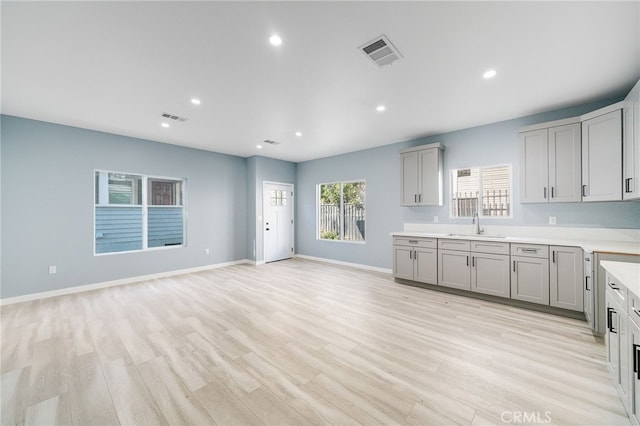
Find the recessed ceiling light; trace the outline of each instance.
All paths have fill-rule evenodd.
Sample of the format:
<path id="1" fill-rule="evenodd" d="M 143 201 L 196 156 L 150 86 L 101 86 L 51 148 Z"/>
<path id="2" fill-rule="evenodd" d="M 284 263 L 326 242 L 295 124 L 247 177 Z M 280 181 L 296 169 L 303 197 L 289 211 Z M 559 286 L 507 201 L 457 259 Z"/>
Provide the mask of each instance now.
<path id="1" fill-rule="evenodd" d="M 162 125 L 161 126 L 164 128 L 168 128 L 171 126 L 168 123 L 164 122 L 160 124 Z"/>
<path id="2" fill-rule="evenodd" d="M 496 76 L 497 73 L 495 69 L 489 69 L 483 74 L 483 78 L 488 79 L 490 79 Z"/>
<path id="3" fill-rule="evenodd" d="M 195 105 L 200 105 L 201 103 L 200 99 L 195 98 L 191 98 L 191 103 Z"/>
<path id="4" fill-rule="evenodd" d="M 275 34 L 270 36 L 269 41 L 273 46 L 280 46 L 282 43 L 282 39 L 279 35 Z"/>
<path id="5" fill-rule="evenodd" d="M 264 147 L 261 145 L 256 145 L 257 150 L 258 149 L 262 149 Z"/>
<path id="6" fill-rule="evenodd" d="M 386 110 L 386 107 L 383 105 L 378 105 L 376 108 L 376 109 L 378 112 L 382 112 Z"/>
<path id="7" fill-rule="evenodd" d="M 301 137 L 302 136 L 302 132 L 299 132 L 299 131 L 295 133 L 296 138 L 297 137 Z"/>

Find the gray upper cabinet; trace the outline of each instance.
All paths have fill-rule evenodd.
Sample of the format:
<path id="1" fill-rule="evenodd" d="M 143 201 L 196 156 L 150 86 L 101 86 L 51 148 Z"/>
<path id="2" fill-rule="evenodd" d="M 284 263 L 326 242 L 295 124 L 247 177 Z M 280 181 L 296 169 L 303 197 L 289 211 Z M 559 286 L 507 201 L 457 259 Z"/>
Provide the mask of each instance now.
<path id="1" fill-rule="evenodd" d="M 443 202 L 443 149 L 441 145 L 437 143 L 435 144 L 425 145 L 406 149 L 401 151 L 402 186 L 402 206 L 436 205 L 441 206 Z"/>
<path id="2" fill-rule="evenodd" d="M 615 201 L 622 200 L 622 102 L 582 116 L 582 194 L 584 202 L 597 201 Z"/>
<path id="3" fill-rule="evenodd" d="M 521 175 L 520 190 L 520 202 L 525 203 L 572 202 L 581 202 L 581 129 L 577 118 L 529 126 L 519 133 Z"/>
<path id="4" fill-rule="evenodd" d="M 640 198 L 640 80 L 634 87 L 625 100 L 623 110 L 623 127 L 624 131 L 623 138 L 623 200 Z"/>
<path id="5" fill-rule="evenodd" d="M 549 128 L 549 202 L 581 202 L 581 129 L 580 124 L 577 123 L 568 125 Z"/>

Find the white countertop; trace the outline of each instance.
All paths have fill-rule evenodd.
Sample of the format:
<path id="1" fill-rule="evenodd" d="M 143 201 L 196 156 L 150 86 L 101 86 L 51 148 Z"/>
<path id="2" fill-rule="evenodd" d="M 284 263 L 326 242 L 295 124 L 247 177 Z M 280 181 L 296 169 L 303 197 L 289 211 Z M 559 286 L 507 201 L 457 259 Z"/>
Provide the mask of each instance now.
<path id="1" fill-rule="evenodd" d="M 478 235 L 452 232 L 450 233 L 407 231 L 391 232 L 391 236 L 408 237 L 437 238 L 472 240 L 482 240 L 498 242 L 552 245 L 580 247 L 589 252 L 596 252 L 621 254 L 640 255 L 640 242 L 618 241 L 586 240 L 571 238 L 566 238 L 518 236 L 503 235 L 497 238 L 492 238 L 492 234 L 484 234 Z"/>
<path id="2" fill-rule="evenodd" d="M 636 263 L 609 261 L 601 261 L 601 266 L 610 274 L 615 278 L 637 297 L 640 297 L 640 264 Z"/>

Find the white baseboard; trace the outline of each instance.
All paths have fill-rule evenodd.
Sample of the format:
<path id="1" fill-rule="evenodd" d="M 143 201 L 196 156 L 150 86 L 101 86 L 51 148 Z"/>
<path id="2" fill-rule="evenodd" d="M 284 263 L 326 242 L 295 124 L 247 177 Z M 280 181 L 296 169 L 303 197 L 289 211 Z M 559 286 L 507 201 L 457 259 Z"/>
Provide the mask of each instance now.
<path id="1" fill-rule="evenodd" d="M 233 261 L 191 268 L 177 270 L 160 273 L 138 276 L 98 283 L 77 286 L 56 290 L 0 299 L 0 306 L 13 304 L 28 301 L 42 299 L 64 295 L 123 285 L 139 282 L 151 279 L 163 278 L 225 267 L 241 264 L 255 264 L 255 262 L 247 259 Z"/>
<path id="2" fill-rule="evenodd" d="M 310 260 L 328 263 L 360 269 L 390 274 L 392 274 L 392 269 L 376 267 L 362 264 L 340 261 L 332 259 L 297 254 L 293 257 Z"/>

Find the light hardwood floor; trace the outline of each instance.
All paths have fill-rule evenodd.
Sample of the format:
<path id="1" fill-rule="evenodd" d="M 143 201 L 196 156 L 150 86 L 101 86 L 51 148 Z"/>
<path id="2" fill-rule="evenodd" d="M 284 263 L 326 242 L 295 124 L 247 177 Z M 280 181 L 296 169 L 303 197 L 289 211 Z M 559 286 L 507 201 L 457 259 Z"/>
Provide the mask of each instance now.
<path id="1" fill-rule="evenodd" d="M 389 275 L 297 259 L 258 266 L 243 265 L 1 307 L 2 425 L 103 425 L 218 424 L 222 425 L 351 424 L 465 425 L 535 423 L 590 425 L 629 424 L 605 365 L 605 348 L 582 321 L 396 284 Z"/>

